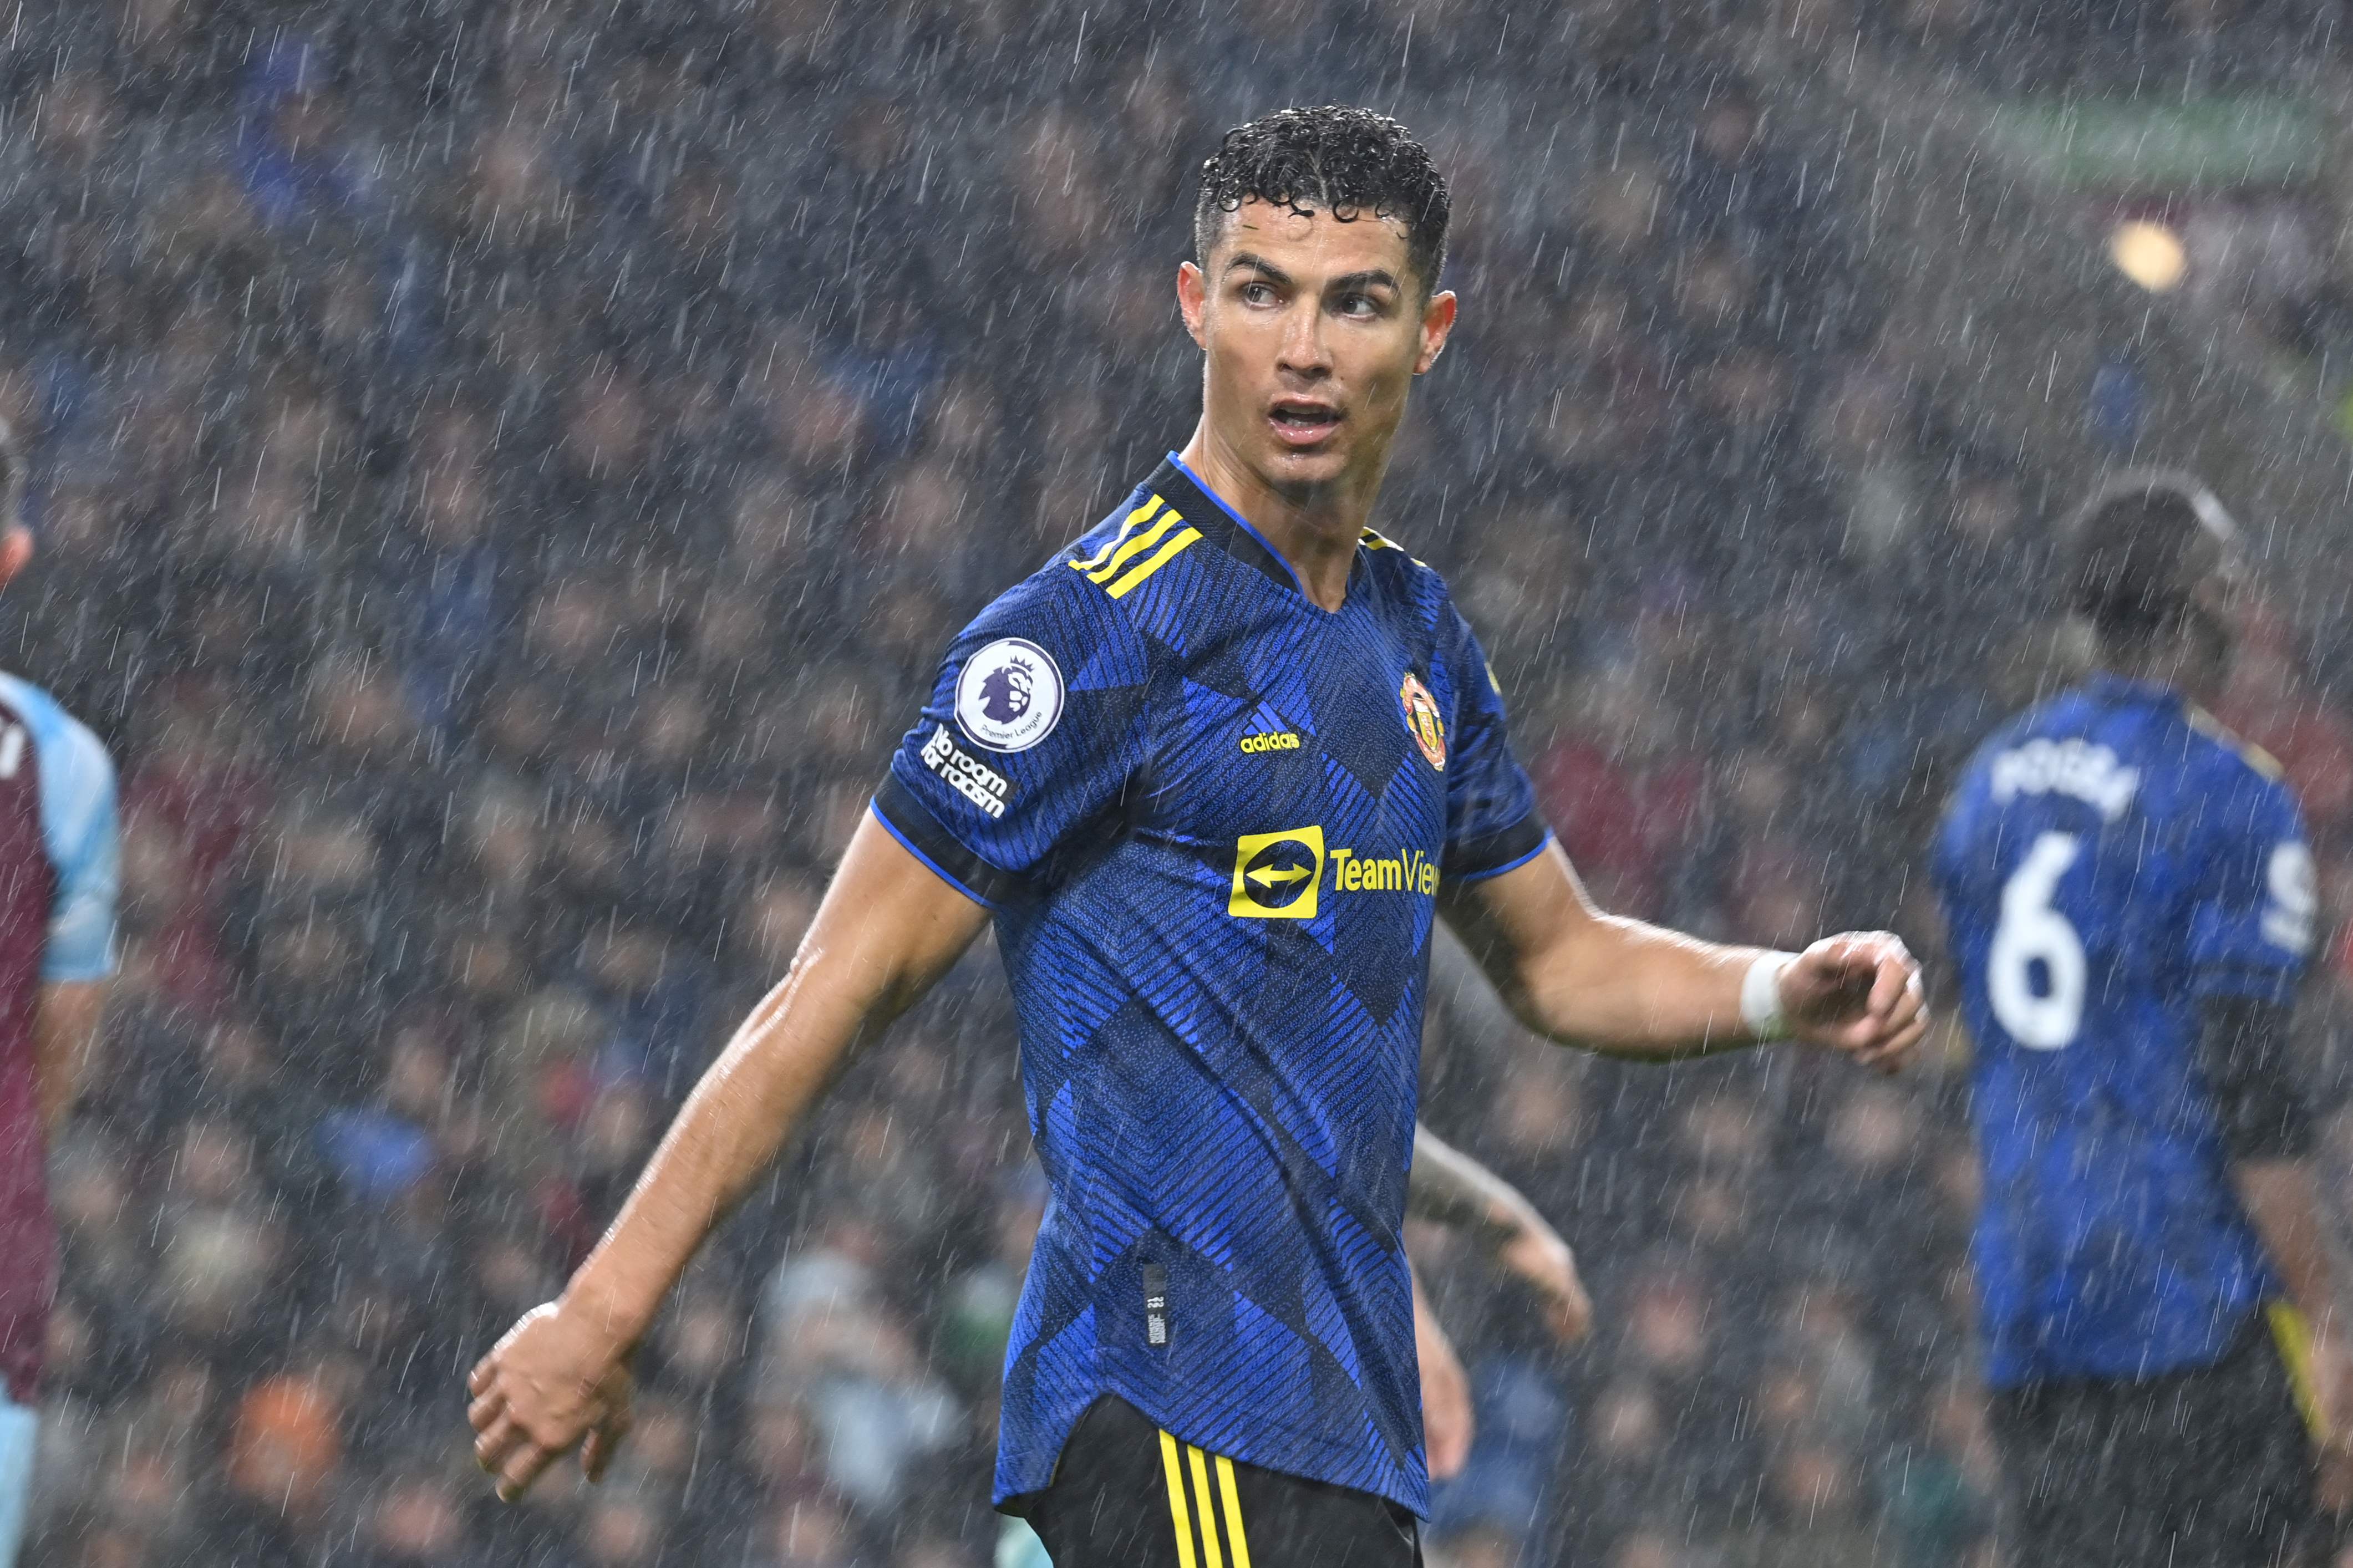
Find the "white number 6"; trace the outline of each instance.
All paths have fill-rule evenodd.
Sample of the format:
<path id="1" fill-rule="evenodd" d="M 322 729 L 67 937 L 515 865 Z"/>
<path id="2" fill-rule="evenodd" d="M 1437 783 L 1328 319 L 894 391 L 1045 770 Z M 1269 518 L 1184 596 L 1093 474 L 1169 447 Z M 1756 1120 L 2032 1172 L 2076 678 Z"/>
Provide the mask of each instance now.
<path id="1" fill-rule="evenodd" d="M 2040 837 L 2001 890 L 2000 921 L 1990 944 L 1987 975 L 1989 1002 L 1999 1022 L 2020 1046 L 2039 1050 L 2059 1050 L 2073 1041 L 2081 1024 L 2087 978 L 2086 953 L 2077 931 L 2052 903 L 2059 879 L 2076 859 L 2081 847 L 2075 836 L 2050 831 Z M 2046 968 L 2047 990 L 2036 991 L 2029 966 L 2039 959 Z"/>

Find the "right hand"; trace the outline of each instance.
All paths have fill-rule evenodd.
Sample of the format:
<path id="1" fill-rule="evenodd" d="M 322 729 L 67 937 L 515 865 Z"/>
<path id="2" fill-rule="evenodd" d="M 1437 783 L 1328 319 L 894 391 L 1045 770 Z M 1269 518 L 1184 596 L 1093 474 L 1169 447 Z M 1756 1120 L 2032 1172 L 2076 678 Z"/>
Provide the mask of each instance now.
<path id="1" fill-rule="evenodd" d="M 1782 970 L 1779 982 L 1782 1008 L 1793 1038 L 1846 1053 L 1864 1065 L 1893 1073 L 1925 1036 L 1930 1021 L 1919 964 L 1898 937 L 1886 931 L 1848 932 L 1815 942 Z"/>
<path id="2" fill-rule="evenodd" d="M 500 1500 L 515 1502 L 548 1466 L 579 1446 L 583 1471 L 591 1482 L 600 1480 L 631 1424 L 632 1381 L 624 1358 L 558 1301 L 538 1307 L 522 1318 L 478 1364 L 469 1378 L 477 1461 L 495 1478 Z"/>

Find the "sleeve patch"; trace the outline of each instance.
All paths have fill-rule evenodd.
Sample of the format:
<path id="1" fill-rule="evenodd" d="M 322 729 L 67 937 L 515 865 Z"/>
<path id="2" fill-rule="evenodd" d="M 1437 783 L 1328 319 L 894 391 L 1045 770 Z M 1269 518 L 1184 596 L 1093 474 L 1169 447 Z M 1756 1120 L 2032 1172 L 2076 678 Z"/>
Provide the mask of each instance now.
<path id="1" fill-rule="evenodd" d="M 918 753 L 924 765 L 992 820 L 1002 820 L 1011 791 L 1009 781 L 955 745 L 945 724 L 939 724 Z"/>
<path id="2" fill-rule="evenodd" d="M 965 663 L 956 687 L 955 718 L 966 735 L 980 746 L 997 752 L 1025 752 L 1045 741 L 1061 719 L 1065 700 L 1064 679 L 1053 658 L 1036 643 L 1020 637 L 1001 637 L 978 650 Z"/>

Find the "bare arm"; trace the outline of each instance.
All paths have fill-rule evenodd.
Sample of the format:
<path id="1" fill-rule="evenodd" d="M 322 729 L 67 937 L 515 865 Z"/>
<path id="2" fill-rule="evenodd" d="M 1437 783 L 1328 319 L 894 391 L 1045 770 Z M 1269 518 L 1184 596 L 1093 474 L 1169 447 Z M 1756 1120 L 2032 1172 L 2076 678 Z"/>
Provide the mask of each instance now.
<path id="1" fill-rule="evenodd" d="M 1428 1467 L 1432 1479 L 1443 1480 L 1457 1475 L 1466 1463 L 1475 1435 L 1475 1417 L 1466 1373 L 1452 1344 L 1430 1305 L 1419 1278 L 1409 1268 Z"/>
<path id="2" fill-rule="evenodd" d="M 612 1226 L 558 1300 L 525 1317 L 476 1368 L 470 1382 L 478 1460 L 499 1476 L 501 1496 L 512 1500 L 554 1459 L 587 1436 L 584 1466 L 598 1474 L 628 1424 L 625 1360 L 702 1241 L 776 1156 L 851 1051 L 914 1002 L 954 963 L 986 923 L 987 912 L 919 862 L 871 817 L 861 823 L 786 978 L 757 1005 L 692 1091 Z"/>
<path id="3" fill-rule="evenodd" d="M 41 986 L 33 1024 L 34 1063 L 40 1122 L 47 1138 L 56 1139 L 77 1100 L 101 1026 L 109 991 L 107 981 L 54 982 Z"/>
<path id="4" fill-rule="evenodd" d="M 1525 1281 L 1543 1299 L 1551 1328 L 1566 1342 L 1582 1338 L 1590 1324 L 1591 1304 L 1579 1279 L 1571 1248 L 1520 1191 L 1418 1124 L 1408 1196 L 1408 1215 L 1470 1233 L 1498 1266 Z"/>
<path id="5" fill-rule="evenodd" d="M 1743 1019 L 1743 984 L 1763 950 L 1724 946 L 1598 910 L 1591 904 L 1556 842 L 1525 865 L 1449 893 L 1444 912 L 1515 1016 L 1531 1031 L 1554 1041 L 1630 1057 L 1672 1059 L 1756 1044 L 1760 1035 Z M 1788 1035 L 1849 1053 L 1872 1065 L 1894 1067 L 1927 1026 L 1916 964 L 1894 936 L 1854 932 L 1820 942 L 1778 968 L 1778 1009 Z"/>
<path id="6" fill-rule="evenodd" d="M 2318 1189 L 2310 1161 L 2299 1158 L 2241 1162 L 2232 1167 L 2232 1183 L 2290 1298 L 2317 1336 L 2336 1331 L 2333 1275 L 2322 1222 Z"/>

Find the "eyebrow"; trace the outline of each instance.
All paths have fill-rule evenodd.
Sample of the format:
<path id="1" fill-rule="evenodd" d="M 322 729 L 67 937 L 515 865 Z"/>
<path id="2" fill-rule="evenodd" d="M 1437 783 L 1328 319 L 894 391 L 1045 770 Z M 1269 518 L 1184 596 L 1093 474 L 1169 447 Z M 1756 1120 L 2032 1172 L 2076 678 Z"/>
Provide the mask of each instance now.
<path id="1" fill-rule="evenodd" d="M 1384 287 L 1398 291 L 1400 287 L 1395 276 L 1385 268 L 1371 268 L 1346 274 L 1330 280 L 1325 286 L 1327 291 L 1333 289 Z M 1231 257 L 1225 269 L 1229 273 L 1237 268 L 1246 268 L 1257 271 L 1273 282 L 1283 285 L 1294 284 L 1295 280 L 1282 269 L 1253 253 L 1242 252 Z"/>

